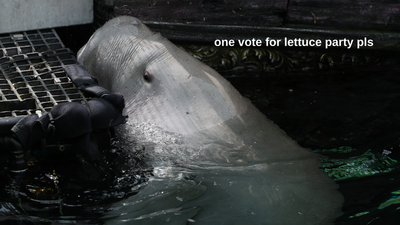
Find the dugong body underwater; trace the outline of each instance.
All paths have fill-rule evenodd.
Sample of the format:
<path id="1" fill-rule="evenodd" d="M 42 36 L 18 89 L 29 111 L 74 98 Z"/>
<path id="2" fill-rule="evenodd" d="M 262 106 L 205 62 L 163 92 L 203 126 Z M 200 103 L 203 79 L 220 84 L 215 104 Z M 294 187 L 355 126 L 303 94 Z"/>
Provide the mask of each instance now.
<path id="1" fill-rule="evenodd" d="M 200 224 L 332 224 L 341 213 L 343 197 L 337 190 L 337 185 L 323 172 L 319 169 L 319 156 L 299 146 L 280 129 L 270 121 L 219 74 L 173 44 L 158 33 L 154 33 L 139 20 L 132 17 L 125 16 L 112 19 L 94 33 L 88 42 L 78 53 L 78 62 L 99 80 L 99 84 L 113 92 L 118 92 L 124 95 L 126 105 L 124 113 L 129 116 L 128 122 L 120 127 L 120 135 L 134 143 L 144 146 L 148 156 L 148 161 L 154 169 L 154 175 L 138 194 L 120 202 L 105 218 L 127 223 L 182 224 L 191 223 Z"/>

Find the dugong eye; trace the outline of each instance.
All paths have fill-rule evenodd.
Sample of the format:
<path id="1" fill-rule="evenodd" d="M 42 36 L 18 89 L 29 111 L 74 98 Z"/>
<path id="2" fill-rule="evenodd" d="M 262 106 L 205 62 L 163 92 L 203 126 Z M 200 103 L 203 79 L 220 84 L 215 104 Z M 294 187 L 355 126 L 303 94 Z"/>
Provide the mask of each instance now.
<path id="1" fill-rule="evenodd" d="M 151 76 L 149 72 L 145 71 L 144 75 L 143 76 L 144 80 L 148 82 L 152 81 L 151 80 Z"/>

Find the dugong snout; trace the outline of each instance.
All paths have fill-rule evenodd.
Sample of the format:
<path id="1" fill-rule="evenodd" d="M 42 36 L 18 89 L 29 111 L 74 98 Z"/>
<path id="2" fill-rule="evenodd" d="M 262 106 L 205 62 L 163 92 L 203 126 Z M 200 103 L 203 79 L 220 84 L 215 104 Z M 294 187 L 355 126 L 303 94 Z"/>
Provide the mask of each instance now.
<path id="1" fill-rule="evenodd" d="M 249 223 L 284 224 L 330 224 L 340 214 L 343 197 L 337 190 L 337 186 L 319 167 L 318 155 L 300 147 L 280 129 L 270 121 L 232 86 L 229 82 L 211 68 L 205 65 L 158 34 L 153 32 L 139 20 L 132 17 L 124 16 L 112 19 L 94 33 L 88 42 L 78 53 L 78 62 L 96 77 L 100 83 L 113 92 L 119 92 L 124 95 L 126 103 L 125 113 L 129 115 L 128 123 L 121 128 L 123 137 L 133 142 L 152 146 L 153 151 L 149 154 L 155 167 L 162 171 L 166 168 L 175 168 L 170 171 L 191 171 L 207 189 L 203 195 L 190 200 L 180 202 L 179 207 L 195 207 L 203 209 L 194 217 L 192 213 L 187 219 L 193 217 L 197 223 L 211 224 L 232 223 L 243 218 Z M 178 186 L 187 184 L 185 180 L 163 174 L 156 175 L 154 180 L 158 186 L 153 191 L 162 191 L 162 185 L 168 186 L 172 182 Z M 169 195 L 173 199 L 185 199 L 174 192 Z M 131 201 L 140 201 L 143 196 Z"/>

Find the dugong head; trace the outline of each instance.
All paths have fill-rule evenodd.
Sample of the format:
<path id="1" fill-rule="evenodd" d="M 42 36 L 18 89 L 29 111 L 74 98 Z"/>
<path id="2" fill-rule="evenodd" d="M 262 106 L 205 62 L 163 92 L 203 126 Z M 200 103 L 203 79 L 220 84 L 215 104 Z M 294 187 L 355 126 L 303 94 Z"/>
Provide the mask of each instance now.
<path id="1" fill-rule="evenodd" d="M 278 127 L 273 124 L 246 99 L 225 79 L 211 68 L 202 63 L 167 40 L 158 33 L 154 33 L 139 20 L 133 17 L 123 16 L 112 19 L 96 31 L 88 42 L 78 53 L 78 62 L 99 80 L 99 84 L 113 92 L 119 92 L 123 94 L 126 102 L 125 114 L 129 115 L 129 123 L 134 124 L 146 124 L 182 136 L 197 138 L 201 136 L 228 143 L 232 143 L 235 148 L 242 146 L 250 146 L 251 149 L 256 149 L 260 145 L 258 157 L 272 159 L 285 158 L 289 155 L 294 158 L 309 156 L 309 151 L 300 151 L 293 153 L 293 149 L 300 149 L 297 144 L 285 135 Z M 275 149 L 262 157 L 266 148 Z M 204 144 L 205 140 L 201 138 L 201 143 Z"/>
<path id="2" fill-rule="evenodd" d="M 154 33 L 139 20 L 133 17 L 121 16 L 108 22 L 94 34 L 88 42 L 78 53 L 78 61 L 83 66 L 99 80 L 101 85 L 113 92 L 118 92 L 124 95 L 126 102 L 126 113 L 138 122 L 151 123 L 170 131 L 182 134 L 187 134 L 206 129 L 244 112 L 249 103 L 240 95 L 232 85 L 213 70 L 174 45 L 158 33 Z"/>
<path id="3" fill-rule="evenodd" d="M 126 105 L 125 112 L 129 117 L 128 124 L 139 125 L 130 130 L 141 130 L 145 137 L 134 139 L 159 146 L 156 153 L 162 155 L 155 163 L 164 162 L 164 155 L 176 162 L 174 166 L 181 165 L 194 169 L 207 187 L 207 192 L 196 204 L 202 208 L 204 217 L 199 217 L 206 225 L 208 221 L 220 221 L 218 210 L 225 210 L 226 222 L 253 216 L 247 209 L 252 208 L 259 219 L 275 224 L 327 224 L 340 213 L 340 207 L 343 201 L 341 195 L 336 191 L 337 187 L 331 179 L 318 168 L 317 155 L 299 146 L 236 91 L 232 85 L 215 71 L 177 47 L 159 34 L 153 32 L 136 18 L 123 16 L 112 19 L 96 32 L 78 54 L 78 62 L 99 80 L 99 84 L 113 92 L 119 92 L 124 95 Z M 178 142 L 171 141 L 170 136 L 164 138 L 163 133 L 179 138 Z M 158 178 L 170 183 L 169 177 L 162 174 Z M 152 128 L 148 133 L 146 125 Z M 227 181 L 236 181 L 235 185 Z"/>

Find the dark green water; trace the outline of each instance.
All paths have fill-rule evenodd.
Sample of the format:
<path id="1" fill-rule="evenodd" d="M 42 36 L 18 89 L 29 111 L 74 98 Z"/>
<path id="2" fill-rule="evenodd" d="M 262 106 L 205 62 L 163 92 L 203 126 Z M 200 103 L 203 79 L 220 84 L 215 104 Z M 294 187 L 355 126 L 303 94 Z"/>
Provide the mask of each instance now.
<path id="1" fill-rule="evenodd" d="M 337 219 L 336 224 L 397 224 L 400 205 L 400 181 L 399 170 L 400 150 L 400 70 L 399 61 L 394 60 L 385 62 L 379 65 L 354 67 L 349 69 L 284 73 L 271 76 L 266 74 L 258 74 L 250 79 L 242 74 L 225 74 L 244 96 L 248 97 L 266 116 L 277 124 L 302 146 L 328 157 L 322 160 L 323 169 L 340 185 L 339 191 L 345 196 L 345 202 L 343 208 L 344 215 Z"/>

